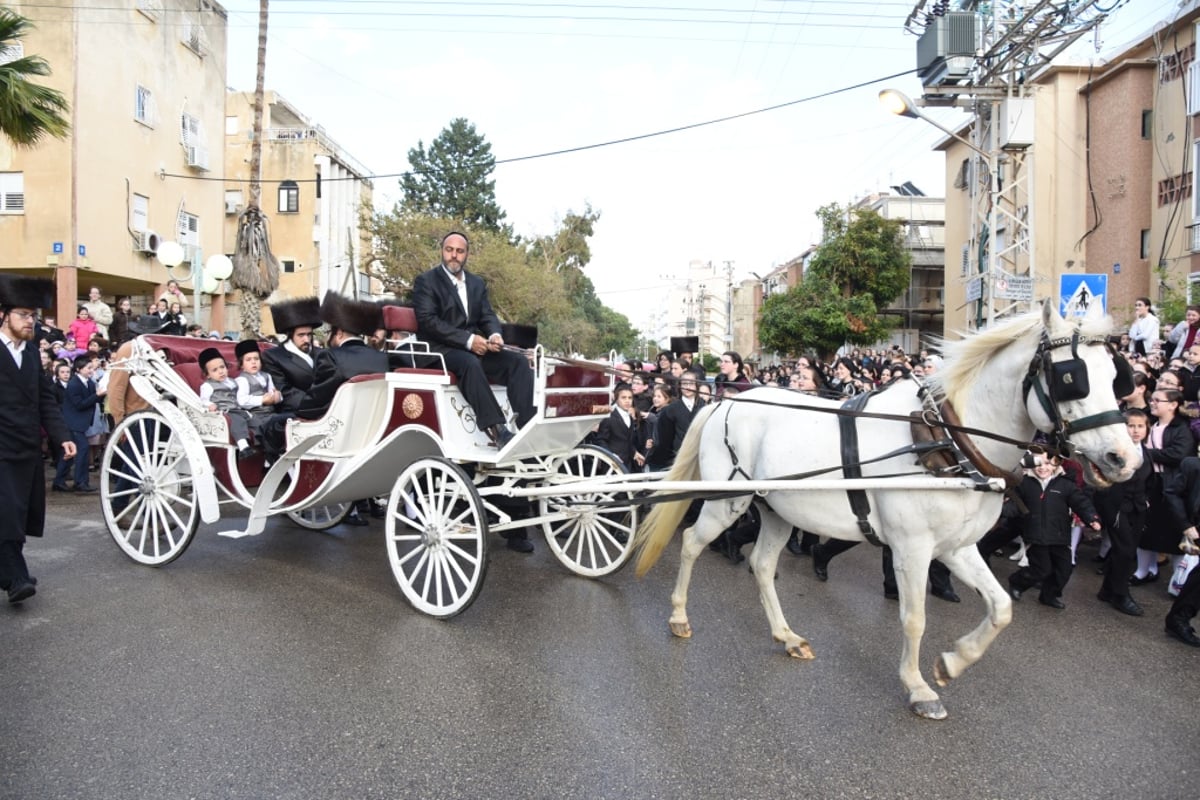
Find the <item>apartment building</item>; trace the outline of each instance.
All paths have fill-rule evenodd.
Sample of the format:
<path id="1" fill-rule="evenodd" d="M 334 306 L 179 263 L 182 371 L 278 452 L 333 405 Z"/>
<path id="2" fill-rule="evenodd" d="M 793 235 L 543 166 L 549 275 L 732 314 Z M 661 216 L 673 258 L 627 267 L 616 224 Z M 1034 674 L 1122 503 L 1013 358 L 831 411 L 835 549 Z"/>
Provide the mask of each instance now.
<path id="1" fill-rule="evenodd" d="M 260 207 L 269 220 L 272 250 L 281 263 L 279 294 L 290 297 L 321 296 L 328 290 L 366 298 L 372 295 L 372 283 L 363 268 L 363 255 L 369 252 L 368 232 L 362 227 L 362 214 L 371 210 L 373 189 L 368 170 L 351 156 L 321 127 L 275 92 L 267 91 L 264 100 Z M 228 92 L 224 124 L 225 176 L 230 180 L 224 186 L 225 251 L 232 252 L 236 238 L 237 216 L 248 200 L 253 116 L 253 92 Z M 270 331 L 270 314 L 263 314 L 263 330 Z"/>
<path id="2" fill-rule="evenodd" d="M 178 277 L 186 293 L 193 297 L 192 265 L 222 250 L 222 184 L 196 179 L 222 173 L 224 159 L 219 137 L 225 112 L 226 11 L 211 0 L 137 0 L 119 5 L 105 0 L 74 0 L 70 3 L 13 2 L 7 5 L 33 21 L 37 28 L 22 41 L 22 53 L 4 53 L 6 59 L 35 54 L 47 59 L 53 74 L 43 82 L 62 92 L 70 102 L 71 134 L 64 140 L 47 139 L 33 149 L 16 149 L 0 137 L 0 270 L 54 278 L 57 284 L 57 318 L 62 324 L 74 318 L 77 302 L 95 284 L 110 304 L 119 296 L 131 296 L 137 313 L 161 291 L 169 277 Z M 184 248 L 185 262 L 169 271 L 154 255 L 162 241 L 178 241 Z"/>

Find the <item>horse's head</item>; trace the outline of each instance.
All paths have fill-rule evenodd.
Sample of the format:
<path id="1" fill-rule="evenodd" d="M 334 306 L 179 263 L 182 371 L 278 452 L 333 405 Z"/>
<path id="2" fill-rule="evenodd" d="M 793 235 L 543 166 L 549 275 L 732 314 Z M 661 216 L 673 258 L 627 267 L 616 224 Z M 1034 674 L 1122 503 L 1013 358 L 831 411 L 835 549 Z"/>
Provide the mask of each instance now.
<path id="1" fill-rule="evenodd" d="M 1044 302 L 1042 315 L 1043 331 L 1024 383 L 1025 404 L 1031 420 L 1041 431 L 1057 434 L 1068 445 L 1073 458 L 1082 464 L 1085 478 L 1091 485 L 1104 486 L 1129 479 L 1141 463 L 1141 449 L 1134 444 L 1128 433 L 1124 418 L 1118 409 L 1118 396 L 1130 393 L 1117 385 L 1130 381 L 1127 364 L 1115 362 L 1119 358 L 1107 344 L 1112 322 L 1094 304 L 1085 319 L 1069 322 L 1063 319 L 1050 302 Z"/>

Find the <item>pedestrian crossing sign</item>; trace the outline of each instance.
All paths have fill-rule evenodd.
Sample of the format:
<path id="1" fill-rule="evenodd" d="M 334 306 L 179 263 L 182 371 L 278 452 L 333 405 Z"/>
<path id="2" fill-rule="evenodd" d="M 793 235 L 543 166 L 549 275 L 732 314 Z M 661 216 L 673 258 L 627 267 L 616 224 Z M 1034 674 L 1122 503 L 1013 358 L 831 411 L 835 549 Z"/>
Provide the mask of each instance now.
<path id="1" fill-rule="evenodd" d="M 1107 275 L 1097 274 L 1062 274 L 1060 278 L 1060 290 L 1059 313 L 1065 318 L 1085 316 L 1092 307 L 1098 304 L 1102 312 L 1107 314 Z"/>

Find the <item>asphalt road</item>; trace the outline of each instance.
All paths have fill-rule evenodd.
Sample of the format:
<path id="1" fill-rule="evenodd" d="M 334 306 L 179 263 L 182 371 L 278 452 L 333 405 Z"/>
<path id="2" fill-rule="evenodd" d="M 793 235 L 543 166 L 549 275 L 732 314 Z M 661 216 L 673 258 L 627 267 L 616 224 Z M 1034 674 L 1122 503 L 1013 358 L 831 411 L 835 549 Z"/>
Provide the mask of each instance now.
<path id="1" fill-rule="evenodd" d="M 1012 624 L 979 663 L 941 693 L 951 718 L 933 723 L 910 715 L 896 673 L 901 644 L 895 604 L 882 598 L 878 554 L 864 545 L 834 560 L 829 584 L 816 583 L 808 559 L 783 555 L 777 583 L 790 624 L 814 644 L 816 661 L 793 661 L 772 642 L 748 571 L 707 552 L 698 566 L 691 594 L 692 640 L 675 640 L 665 627 L 678 547 L 642 581 L 626 571 L 598 582 L 576 577 L 559 566 L 541 542 L 531 557 L 506 551 L 498 537 L 485 587 L 473 607 L 449 622 L 423 617 L 406 604 L 387 568 L 381 523 L 317 534 L 275 521 L 260 538 L 226 541 L 204 526 L 189 550 L 167 568 L 146 568 L 125 559 L 98 521 L 96 497 L 53 497 L 48 537 L 26 547 L 40 593 L 22 606 L 0 607 L 0 798 L 949 798 L 1191 798 L 1200 794 L 1200 652 L 1166 638 L 1161 623 L 1169 602 L 1163 583 L 1134 590 L 1148 616 L 1127 618 L 1094 600 L 1100 579 L 1084 560 L 1068 588 L 1064 612 L 1021 601 Z M 923 662 L 927 675 L 937 652 L 978 622 L 984 606 L 972 596 L 957 606 L 931 598 Z"/>

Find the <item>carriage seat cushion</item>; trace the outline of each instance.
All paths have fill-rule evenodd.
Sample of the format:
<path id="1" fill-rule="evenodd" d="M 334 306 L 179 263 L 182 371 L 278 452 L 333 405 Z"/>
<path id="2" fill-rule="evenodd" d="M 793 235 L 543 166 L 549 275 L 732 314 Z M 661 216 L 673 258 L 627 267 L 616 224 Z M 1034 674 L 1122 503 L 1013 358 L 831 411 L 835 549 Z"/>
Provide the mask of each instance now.
<path id="1" fill-rule="evenodd" d="M 416 333 L 418 329 L 417 319 L 413 308 L 405 306 L 385 305 L 383 308 L 384 326 L 387 331 L 392 332 Z"/>

